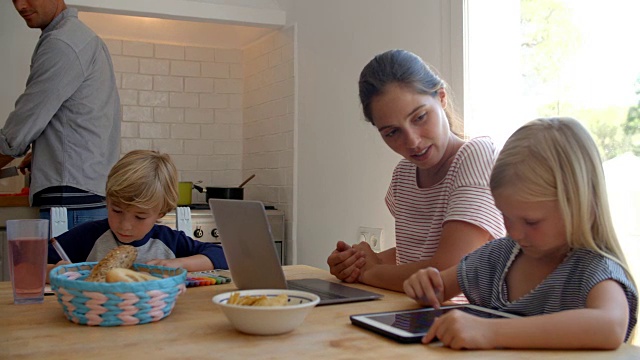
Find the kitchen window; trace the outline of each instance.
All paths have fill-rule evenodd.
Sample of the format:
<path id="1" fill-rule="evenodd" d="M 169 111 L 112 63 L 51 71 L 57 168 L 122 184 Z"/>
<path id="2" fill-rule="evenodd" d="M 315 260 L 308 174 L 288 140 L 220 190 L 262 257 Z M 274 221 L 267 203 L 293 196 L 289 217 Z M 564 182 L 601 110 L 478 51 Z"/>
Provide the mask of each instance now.
<path id="1" fill-rule="evenodd" d="M 634 25 L 640 12 L 640 2 L 625 0 L 609 0 L 604 7 L 602 2 L 573 0 L 501 0 L 473 1 L 469 0 L 464 2 L 466 12 L 467 80 L 465 88 L 465 132 L 470 136 L 491 135 L 500 147 L 511 133 L 522 124 L 537 117 L 568 116 L 580 120 L 589 130 L 598 144 L 603 159 L 611 209 L 618 237 L 635 280 L 640 280 L 640 189 L 637 182 L 640 175 L 640 50 Z M 635 344 L 639 343 L 640 337 L 636 336 Z"/>

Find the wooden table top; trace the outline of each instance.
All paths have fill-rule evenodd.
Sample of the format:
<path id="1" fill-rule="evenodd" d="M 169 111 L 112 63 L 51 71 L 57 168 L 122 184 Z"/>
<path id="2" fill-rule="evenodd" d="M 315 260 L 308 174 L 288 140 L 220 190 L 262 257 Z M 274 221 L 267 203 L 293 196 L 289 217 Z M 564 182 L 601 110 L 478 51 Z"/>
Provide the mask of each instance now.
<path id="1" fill-rule="evenodd" d="M 455 351 L 436 344 L 401 344 L 350 324 L 349 316 L 353 314 L 417 308 L 416 303 L 403 294 L 357 285 L 362 288 L 385 294 L 382 300 L 315 307 L 300 327 L 290 333 L 276 336 L 256 336 L 239 333 L 231 325 L 223 314 L 210 300 L 214 295 L 236 289 L 233 284 L 189 288 L 186 293 L 180 296 L 171 315 L 161 321 L 144 325 L 111 327 L 93 327 L 71 323 L 64 316 L 55 296 L 46 296 L 44 304 L 26 305 L 13 305 L 11 283 L 0 282 L 0 359 L 132 359 L 269 359 L 308 359 L 312 358 L 335 359 L 375 358 L 382 359 L 409 359 L 418 357 L 428 359 L 456 359 L 463 358 L 486 359 L 606 359 L 640 359 L 640 347 L 624 344 L 617 351 L 522 351 L 506 350 L 484 351 Z M 284 267 L 288 279 L 313 277 L 336 281 L 327 271 L 302 265 Z"/>

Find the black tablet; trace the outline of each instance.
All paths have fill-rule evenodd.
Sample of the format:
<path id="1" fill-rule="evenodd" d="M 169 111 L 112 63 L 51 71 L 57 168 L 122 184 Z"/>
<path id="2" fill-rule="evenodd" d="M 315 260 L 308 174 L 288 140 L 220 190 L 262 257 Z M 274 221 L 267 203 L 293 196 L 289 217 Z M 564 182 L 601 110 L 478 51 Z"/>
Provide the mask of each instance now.
<path id="1" fill-rule="evenodd" d="M 455 309 L 463 311 L 476 316 L 487 318 L 513 318 L 518 316 L 477 306 L 473 305 L 465 304 L 461 305 L 444 306 L 437 310 L 432 308 L 421 308 L 421 309 L 386 312 L 352 315 L 350 317 L 352 324 L 367 329 L 403 343 L 415 343 L 420 342 L 422 338 L 428 331 L 435 318 L 440 316 L 449 311 Z"/>

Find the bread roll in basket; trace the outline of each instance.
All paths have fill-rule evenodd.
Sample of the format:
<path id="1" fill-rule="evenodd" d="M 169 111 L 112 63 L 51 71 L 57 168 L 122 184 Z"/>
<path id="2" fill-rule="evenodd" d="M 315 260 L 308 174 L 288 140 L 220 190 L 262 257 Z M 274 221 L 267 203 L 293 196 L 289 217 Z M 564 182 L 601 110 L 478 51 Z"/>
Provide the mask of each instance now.
<path id="1" fill-rule="evenodd" d="M 143 324 L 158 321 L 169 315 L 174 308 L 177 297 L 186 291 L 185 281 L 187 273 L 186 269 L 133 263 L 132 269 L 149 273 L 159 279 L 155 280 L 138 282 L 96 282 L 84 281 L 98 262 L 85 262 L 58 266 L 50 271 L 51 288 L 55 293 L 66 317 L 71 321 L 78 324 L 101 326 L 114 326 Z"/>

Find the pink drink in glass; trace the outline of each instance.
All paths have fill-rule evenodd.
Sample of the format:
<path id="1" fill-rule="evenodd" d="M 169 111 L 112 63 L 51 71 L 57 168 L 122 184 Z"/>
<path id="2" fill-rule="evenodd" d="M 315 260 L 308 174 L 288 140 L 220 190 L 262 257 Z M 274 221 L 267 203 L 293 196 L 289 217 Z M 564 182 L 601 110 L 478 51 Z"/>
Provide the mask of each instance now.
<path id="1" fill-rule="evenodd" d="M 44 299 L 45 278 L 48 248 L 48 220 L 7 220 L 7 227 L 9 268 L 11 280 L 13 286 L 14 304 L 23 304 L 42 303 Z"/>
<path id="2" fill-rule="evenodd" d="M 48 242 L 46 238 L 38 239 L 25 239 L 9 240 L 8 243 L 10 264 L 11 280 L 14 285 L 14 303 L 19 304 L 38 303 L 42 303 L 44 299 L 44 291 Z"/>

